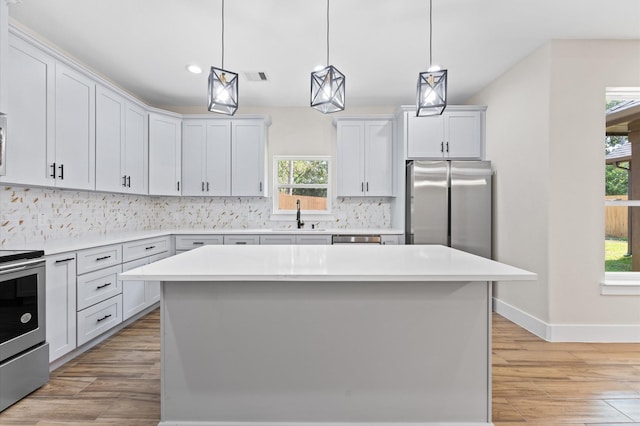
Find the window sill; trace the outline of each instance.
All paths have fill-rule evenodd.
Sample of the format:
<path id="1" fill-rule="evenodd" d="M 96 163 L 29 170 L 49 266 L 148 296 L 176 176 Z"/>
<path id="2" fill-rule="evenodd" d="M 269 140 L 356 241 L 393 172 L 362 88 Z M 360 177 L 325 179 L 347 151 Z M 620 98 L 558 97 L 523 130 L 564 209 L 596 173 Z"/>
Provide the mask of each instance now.
<path id="1" fill-rule="evenodd" d="M 636 272 L 610 272 L 605 274 L 605 278 L 601 285 L 601 295 L 615 295 L 640 296 L 640 273 Z"/>
<path id="2" fill-rule="evenodd" d="M 318 222 L 335 221 L 335 218 L 332 213 L 329 212 L 325 213 L 315 213 L 311 214 L 307 213 L 302 213 L 301 220 L 310 224 L 313 222 Z M 274 213 L 270 215 L 269 221 L 296 221 L 296 214 L 294 213 L 290 214 L 286 213 Z"/>

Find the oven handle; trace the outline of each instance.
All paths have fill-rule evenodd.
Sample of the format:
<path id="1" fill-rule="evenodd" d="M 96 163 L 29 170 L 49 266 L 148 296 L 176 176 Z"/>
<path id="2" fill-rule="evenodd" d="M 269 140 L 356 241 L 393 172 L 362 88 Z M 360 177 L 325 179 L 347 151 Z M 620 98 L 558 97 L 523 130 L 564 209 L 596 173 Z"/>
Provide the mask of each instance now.
<path id="1" fill-rule="evenodd" d="M 15 272 L 40 265 L 45 263 L 45 260 L 40 259 L 33 261 L 28 261 L 19 263 L 15 263 L 10 265 L 4 266 L 0 266 L 0 273 L 4 274 L 7 273 Z"/>

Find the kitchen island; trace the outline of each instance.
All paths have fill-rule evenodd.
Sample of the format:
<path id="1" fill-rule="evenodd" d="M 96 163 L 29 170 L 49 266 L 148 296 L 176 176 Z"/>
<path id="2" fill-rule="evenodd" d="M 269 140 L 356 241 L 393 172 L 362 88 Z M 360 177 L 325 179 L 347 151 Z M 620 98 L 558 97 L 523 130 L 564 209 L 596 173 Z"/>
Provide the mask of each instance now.
<path id="1" fill-rule="evenodd" d="M 161 320 L 161 425 L 301 425 L 356 424 L 491 425 L 491 280 L 534 280 L 536 274 L 442 246 L 346 246 L 207 246 L 120 274 L 127 279 L 162 280 Z"/>

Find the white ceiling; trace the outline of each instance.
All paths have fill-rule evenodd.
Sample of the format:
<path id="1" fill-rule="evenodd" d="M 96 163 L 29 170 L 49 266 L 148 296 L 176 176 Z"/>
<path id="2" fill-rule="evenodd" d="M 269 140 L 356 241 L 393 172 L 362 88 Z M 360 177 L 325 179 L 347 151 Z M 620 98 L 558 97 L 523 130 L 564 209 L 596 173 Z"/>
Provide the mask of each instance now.
<path id="1" fill-rule="evenodd" d="M 205 105 L 208 67 L 221 65 L 221 0 L 20 0 L 9 7 L 12 23 L 26 28 L 71 54 L 118 85 L 152 105 L 167 108 Z M 640 0 L 433 0 L 433 61 L 449 70 L 449 103 L 461 103 L 513 65 L 550 39 L 640 39 Z M 346 75 L 346 105 L 351 106 L 390 106 L 414 103 L 417 74 L 429 67 L 428 0 L 332 0 L 330 20 L 330 63 Z M 240 79 L 240 113 L 243 106 L 305 106 L 309 105 L 310 71 L 326 59 L 326 2 L 319 0 L 226 0 L 225 7 L 225 69 L 240 73 L 262 71 L 268 74 L 269 82 L 250 82 Z M 192 75 L 184 69 L 189 62 L 203 66 L 204 74 Z"/>

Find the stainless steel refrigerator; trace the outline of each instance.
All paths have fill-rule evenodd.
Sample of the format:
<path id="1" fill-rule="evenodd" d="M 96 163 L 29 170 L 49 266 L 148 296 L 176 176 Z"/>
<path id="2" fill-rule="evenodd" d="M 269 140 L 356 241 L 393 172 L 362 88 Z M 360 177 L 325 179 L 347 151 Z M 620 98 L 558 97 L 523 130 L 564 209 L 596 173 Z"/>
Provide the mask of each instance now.
<path id="1" fill-rule="evenodd" d="M 487 161 L 412 161 L 407 163 L 407 202 L 405 228 L 406 244 L 442 244 L 491 259 L 492 191 L 492 176 L 491 163 Z"/>

